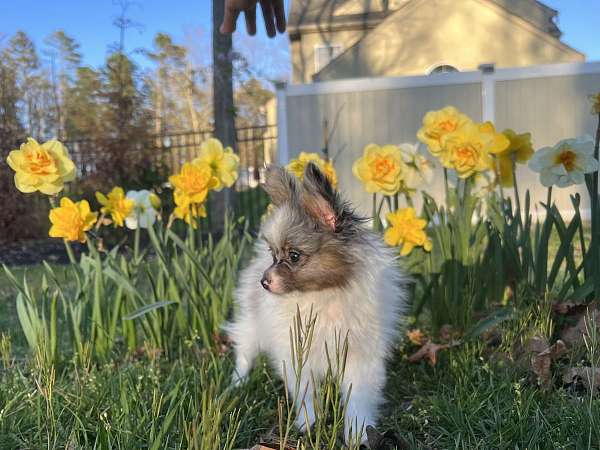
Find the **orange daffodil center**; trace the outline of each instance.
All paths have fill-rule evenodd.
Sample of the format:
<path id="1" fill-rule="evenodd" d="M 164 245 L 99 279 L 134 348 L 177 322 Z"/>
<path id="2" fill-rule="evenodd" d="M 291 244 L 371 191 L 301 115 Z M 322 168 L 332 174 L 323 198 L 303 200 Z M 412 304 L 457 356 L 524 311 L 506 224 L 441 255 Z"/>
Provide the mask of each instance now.
<path id="1" fill-rule="evenodd" d="M 66 241 L 73 241 L 86 242 L 86 237 L 85 232 L 91 229 L 97 220 L 97 212 L 91 212 L 88 202 L 84 200 L 75 203 L 68 198 L 63 197 L 60 202 L 60 206 L 52 209 L 49 214 L 49 218 L 52 225 L 49 232 L 50 237 L 62 238 Z"/>
<path id="2" fill-rule="evenodd" d="M 561 164 L 567 172 L 573 171 L 576 167 L 577 158 L 577 154 L 566 144 L 561 150 L 555 157 L 555 164 Z"/>
<path id="3" fill-rule="evenodd" d="M 416 247 L 423 247 L 426 252 L 432 250 L 432 242 L 427 236 L 424 230 L 427 224 L 426 220 L 418 218 L 414 209 L 410 207 L 400 209 L 395 212 L 387 214 L 386 218 L 390 226 L 385 232 L 384 237 L 385 242 L 391 246 L 401 246 L 401 256 L 407 256 Z"/>
<path id="4" fill-rule="evenodd" d="M 334 169 L 332 161 L 327 161 L 320 157 L 318 153 L 314 153 L 301 152 L 296 160 L 294 159 L 286 166 L 287 170 L 294 174 L 298 180 L 302 181 L 304 176 L 305 169 L 309 162 L 313 162 L 323 173 L 328 179 L 334 188 L 336 188 L 338 183 L 336 171 Z"/>
<path id="5" fill-rule="evenodd" d="M 60 192 L 64 187 L 64 183 L 75 180 L 76 170 L 75 165 L 70 159 L 68 153 L 63 144 L 55 140 L 49 141 L 40 145 L 34 138 L 28 138 L 27 142 L 22 144 L 19 150 L 14 150 L 10 152 L 6 162 L 15 172 L 15 184 L 18 190 L 24 193 L 30 193 L 38 191 L 48 195 L 54 195 Z"/>

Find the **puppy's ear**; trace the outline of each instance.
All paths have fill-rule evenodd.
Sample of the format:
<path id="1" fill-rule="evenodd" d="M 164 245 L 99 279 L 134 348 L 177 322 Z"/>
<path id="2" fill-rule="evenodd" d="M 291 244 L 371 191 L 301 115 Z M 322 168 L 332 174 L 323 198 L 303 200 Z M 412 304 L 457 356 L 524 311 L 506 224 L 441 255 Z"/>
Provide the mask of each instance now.
<path id="1" fill-rule="evenodd" d="M 328 179 L 314 163 L 310 162 L 305 169 L 302 187 L 302 203 L 309 215 L 316 219 L 319 224 L 332 231 L 336 231 L 338 224 L 338 210 L 337 212 L 338 199 L 337 194 Z"/>
<path id="2" fill-rule="evenodd" d="M 290 201 L 296 198 L 298 190 L 298 186 L 295 177 L 282 167 L 271 166 L 267 168 L 266 179 L 265 183 L 263 187 L 271 199 L 272 203 L 276 206 L 279 206 L 285 202 Z"/>

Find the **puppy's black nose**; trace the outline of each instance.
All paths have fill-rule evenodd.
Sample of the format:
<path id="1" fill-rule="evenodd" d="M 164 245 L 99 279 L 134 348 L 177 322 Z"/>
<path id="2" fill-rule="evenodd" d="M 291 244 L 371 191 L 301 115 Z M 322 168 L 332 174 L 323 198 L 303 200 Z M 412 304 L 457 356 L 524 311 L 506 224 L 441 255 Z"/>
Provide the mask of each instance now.
<path id="1" fill-rule="evenodd" d="M 270 283 L 271 283 L 270 279 L 267 278 L 263 276 L 263 277 L 261 280 L 261 284 L 264 289 L 269 290 L 270 290 Z"/>

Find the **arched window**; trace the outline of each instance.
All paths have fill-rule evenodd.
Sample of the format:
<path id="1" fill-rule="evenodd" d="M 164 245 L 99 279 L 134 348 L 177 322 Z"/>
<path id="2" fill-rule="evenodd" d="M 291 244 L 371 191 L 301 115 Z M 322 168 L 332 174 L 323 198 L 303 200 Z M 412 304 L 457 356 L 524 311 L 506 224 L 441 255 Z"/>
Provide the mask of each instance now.
<path id="1" fill-rule="evenodd" d="M 444 64 L 437 66 L 430 71 L 430 75 L 431 74 L 445 73 L 458 72 L 458 69 L 453 66 L 445 64 Z"/>

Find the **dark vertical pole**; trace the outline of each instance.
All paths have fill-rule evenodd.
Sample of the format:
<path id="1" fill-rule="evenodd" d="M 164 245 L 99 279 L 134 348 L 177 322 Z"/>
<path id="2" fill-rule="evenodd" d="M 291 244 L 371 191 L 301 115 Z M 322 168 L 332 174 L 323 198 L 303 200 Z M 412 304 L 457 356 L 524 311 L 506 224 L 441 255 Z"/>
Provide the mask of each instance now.
<path id="1" fill-rule="evenodd" d="M 213 0 L 213 99 L 214 135 L 226 146 L 230 146 L 236 151 L 235 113 L 233 91 L 232 36 L 220 34 L 219 28 L 224 16 L 224 0 Z M 225 210 L 232 208 L 233 204 L 233 190 L 223 190 L 221 194 L 214 197 L 213 219 L 221 221 Z"/>

